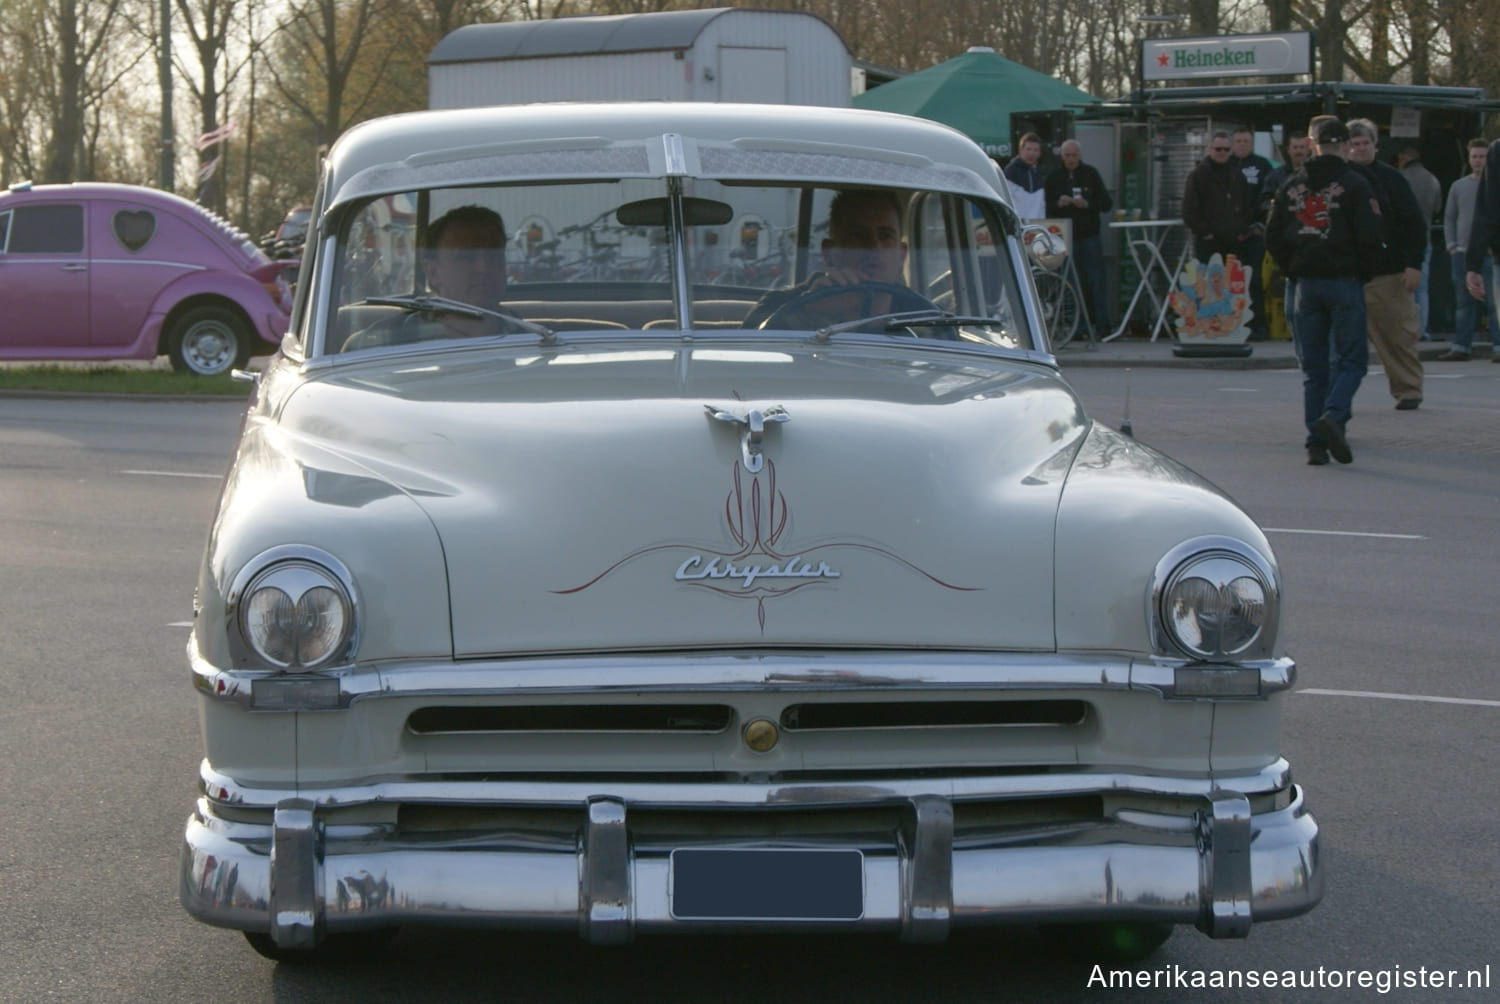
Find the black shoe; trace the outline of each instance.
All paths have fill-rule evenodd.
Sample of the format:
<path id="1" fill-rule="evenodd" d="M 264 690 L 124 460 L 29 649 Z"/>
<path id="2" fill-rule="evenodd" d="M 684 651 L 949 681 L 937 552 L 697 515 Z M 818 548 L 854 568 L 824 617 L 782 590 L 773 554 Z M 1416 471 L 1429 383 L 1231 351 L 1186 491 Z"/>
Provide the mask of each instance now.
<path id="1" fill-rule="evenodd" d="M 1307 445 L 1307 464 L 1315 466 L 1327 465 L 1329 462 L 1329 453 L 1327 448 L 1320 442 L 1316 442 Z"/>
<path id="2" fill-rule="evenodd" d="M 1352 463 L 1352 454 L 1341 424 L 1330 414 L 1325 414 L 1314 423 L 1311 432 L 1326 446 L 1333 458 L 1342 464 Z"/>
<path id="3" fill-rule="evenodd" d="M 1409 398 L 1399 400 L 1395 406 L 1396 410 L 1406 411 L 1418 409 L 1422 402 L 1422 398 Z"/>
<path id="4" fill-rule="evenodd" d="M 1471 359 L 1470 353 L 1450 349 L 1435 358 L 1439 361 L 1467 361 Z"/>

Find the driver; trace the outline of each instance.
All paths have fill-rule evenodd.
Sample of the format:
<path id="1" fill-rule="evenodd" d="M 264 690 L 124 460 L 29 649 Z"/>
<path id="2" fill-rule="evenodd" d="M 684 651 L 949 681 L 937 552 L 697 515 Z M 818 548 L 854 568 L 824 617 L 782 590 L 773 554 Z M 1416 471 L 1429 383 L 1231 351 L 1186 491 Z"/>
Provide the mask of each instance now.
<path id="1" fill-rule="evenodd" d="M 784 306 L 818 290 L 870 283 L 901 284 L 908 246 L 901 236 L 902 206 L 895 192 L 888 190 L 848 189 L 839 191 L 832 200 L 828 222 L 828 236 L 821 245 L 824 270 L 813 273 L 800 285 L 768 292 L 744 320 L 745 328 L 758 328 Z M 866 307 L 866 297 L 852 292 L 849 296 L 827 295 L 803 309 L 815 327 L 890 311 L 890 293 L 874 293 Z"/>
<path id="2" fill-rule="evenodd" d="M 505 232 L 502 217 L 494 210 L 476 205 L 466 205 L 452 209 L 429 224 L 423 239 L 422 263 L 429 291 L 438 296 L 491 311 L 497 310 L 506 287 Z M 380 321 L 351 336 L 343 345 L 343 351 L 443 338 L 464 338 L 498 334 L 512 330 L 501 317 L 486 315 L 476 318 L 438 312 L 435 317 L 414 311 Z"/>

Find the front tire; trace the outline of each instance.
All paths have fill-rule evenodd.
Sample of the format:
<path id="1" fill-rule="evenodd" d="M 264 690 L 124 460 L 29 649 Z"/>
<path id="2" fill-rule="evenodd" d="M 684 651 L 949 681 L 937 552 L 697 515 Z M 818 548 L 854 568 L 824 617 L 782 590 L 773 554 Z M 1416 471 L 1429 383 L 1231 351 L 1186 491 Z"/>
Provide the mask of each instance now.
<path id="1" fill-rule="evenodd" d="M 205 376 L 213 376 L 228 372 L 236 366 L 243 366 L 249 359 L 253 335 L 243 318 L 230 309 L 216 306 L 203 306 L 186 311 L 173 325 L 168 335 L 167 344 L 168 355 L 174 370 Z"/>
<path id="2" fill-rule="evenodd" d="M 285 948 L 277 945 L 267 933 L 246 931 L 242 932 L 250 945 L 261 956 L 277 962 L 298 965 L 315 965 L 329 963 L 366 961 L 377 956 L 385 949 L 398 933 L 398 928 L 384 928 L 373 930 L 330 935 L 312 949 Z"/>

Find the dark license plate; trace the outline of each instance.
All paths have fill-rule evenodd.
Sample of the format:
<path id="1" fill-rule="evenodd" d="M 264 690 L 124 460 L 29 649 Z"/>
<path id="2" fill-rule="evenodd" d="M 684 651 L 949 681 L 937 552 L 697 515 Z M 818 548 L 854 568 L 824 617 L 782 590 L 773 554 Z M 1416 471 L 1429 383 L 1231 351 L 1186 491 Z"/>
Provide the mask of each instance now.
<path id="1" fill-rule="evenodd" d="M 677 849 L 671 855 L 671 914 L 679 919 L 750 920 L 856 920 L 864 915 L 863 855 L 859 850 L 747 849 Z"/>

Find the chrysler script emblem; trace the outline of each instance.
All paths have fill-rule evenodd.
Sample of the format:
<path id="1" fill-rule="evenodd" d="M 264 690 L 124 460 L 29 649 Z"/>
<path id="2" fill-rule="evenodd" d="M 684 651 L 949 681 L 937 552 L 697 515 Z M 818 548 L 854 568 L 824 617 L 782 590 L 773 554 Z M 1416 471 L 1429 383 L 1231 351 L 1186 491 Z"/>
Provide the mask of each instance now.
<path id="1" fill-rule="evenodd" d="M 763 467 L 762 442 L 766 422 L 783 423 L 789 421 L 791 416 L 783 406 L 778 405 L 762 410 L 751 408 L 743 417 L 710 405 L 705 405 L 705 410 L 710 417 L 718 421 L 744 426 L 745 430 L 742 440 L 742 461 L 746 470 L 753 475 L 759 473 Z"/>
<path id="2" fill-rule="evenodd" d="M 729 415 L 721 420 L 746 424 L 745 468 L 756 465 L 748 479 L 739 463 L 731 468 L 732 487 L 724 501 L 722 514 L 728 538 L 724 546 L 713 548 L 698 544 L 668 542 L 642 548 L 623 556 L 582 585 L 552 591 L 558 595 L 573 595 L 589 589 L 628 563 L 670 556 L 661 572 L 679 585 L 705 590 L 729 599 L 754 600 L 759 627 L 765 631 L 767 601 L 784 597 L 806 588 L 837 586 L 843 578 L 838 557 L 858 553 L 879 556 L 944 589 L 967 592 L 975 589 L 945 582 L 891 551 L 860 541 L 826 541 L 799 546 L 791 542 L 790 510 L 784 493 L 778 488 L 776 466 L 759 455 L 759 433 L 765 421 L 787 421 L 785 409 L 774 408 L 762 413 L 753 411 L 744 419 Z"/>

